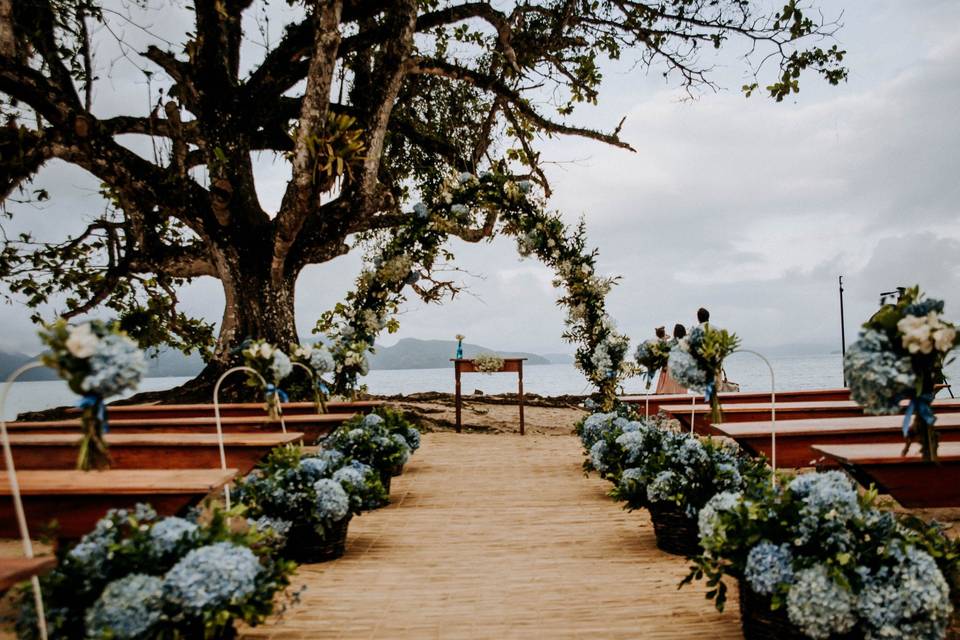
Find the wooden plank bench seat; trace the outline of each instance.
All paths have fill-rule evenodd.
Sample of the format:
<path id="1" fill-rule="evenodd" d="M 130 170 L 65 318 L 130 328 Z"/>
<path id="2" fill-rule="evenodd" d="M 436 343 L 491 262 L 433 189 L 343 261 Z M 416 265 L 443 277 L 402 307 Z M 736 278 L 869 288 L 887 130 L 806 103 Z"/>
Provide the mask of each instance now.
<path id="1" fill-rule="evenodd" d="M 888 443 L 903 445 L 902 425 L 903 417 L 896 416 L 866 416 L 845 418 L 778 421 L 776 430 L 777 452 L 777 467 L 796 468 L 820 465 L 835 466 L 837 462 L 825 458 L 813 449 L 814 445 Z M 754 422 L 714 424 L 712 428 L 715 432 L 730 437 L 752 455 L 762 455 L 771 460 L 771 423 L 767 420 Z M 945 413 L 937 417 L 936 426 L 942 441 L 960 441 L 960 413 Z"/>
<path id="2" fill-rule="evenodd" d="M 109 416 L 118 419 L 169 418 L 214 416 L 214 404 L 199 403 L 201 404 L 149 404 L 127 405 L 109 405 Z M 265 413 L 265 406 L 263 402 L 253 403 L 224 403 L 220 405 L 221 417 L 263 417 Z M 332 401 L 327 403 L 328 414 L 349 413 L 369 413 L 385 404 L 383 401 L 375 400 L 349 402 Z M 316 406 L 311 402 L 291 402 L 281 404 L 285 418 L 300 415 L 316 415 Z M 78 412 L 78 409 L 71 409 L 71 412 Z"/>
<path id="3" fill-rule="evenodd" d="M 175 418 L 115 418 L 109 415 L 109 428 L 111 433 L 216 433 L 216 422 L 214 416 L 202 416 Z M 311 445 L 356 414 L 339 413 L 285 416 L 284 422 L 288 431 L 302 432 L 306 444 Z M 222 418 L 222 426 L 225 433 L 281 433 L 280 421 L 270 421 L 263 415 L 252 417 L 236 417 Z M 79 419 L 27 422 L 23 421 L 6 423 L 10 434 L 27 433 L 52 433 L 75 432 L 79 430 L 80 424 Z"/>
<path id="4" fill-rule="evenodd" d="M 650 415 L 656 415 L 662 405 L 680 405 L 684 403 L 691 404 L 691 398 L 697 398 L 698 402 L 703 402 L 703 397 L 690 394 L 642 394 L 622 396 L 618 400 L 633 405 L 642 414 L 648 404 Z M 827 401 L 846 401 L 850 399 L 850 392 L 848 388 L 833 389 L 799 390 L 777 392 L 776 397 L 778 402 Z M 772 395 L 768 392 L 721 392 L 719 396 L 723 405 L 762 402 L 769 402 Z"/>
<path id="5" fill-rule="evenodd" d="M 52 556 L 42 556 L 33 558 L 19 557 L 0 557 L 0 596 L 16 585 L 36 575 L 40 575 L 52 569 L 56 564 L 56 558 Z"/>
<path id="6" fill-rule="evenodd" d="M 21 494 L 30 531 L 34 534 L 43 533 L 53 520 L 57 523 L 56 536 L 67 539 L 78 538 L 92 529 L 96 522 L 109 508 L 132 508 L 138 502 L 150 503 L 161 515 L 174 515 L 199 502 L 206 496 L 222 487 L 236 475 L 237 469 L 139 470 L 80 471 L 74 470 L 24 470 L 17 473 Z M 19 537 L 8 476 L 6 471 L 0 473 L 0 537 Z"/>
<path id="7" fill-rule="evenodd" d="M 111 469 L 188 469 L 219 468 L 221 463 L 217 435 L 213 433 L 108 433 L 105 437 L 110 449 Z M 9 436 L 17 470 L 40 469 L 75 469 L 80 435 L 73 433 L 16 433 Z M 304 433 L 298 432 L 286 433 L 224 433 L 224 448 L 227 465 L 243 474 L 248 473 L 272 448 L 301 441 Z"/>
<path id="8" fill-rule="evenodd" d="M 939 508 L 960 506 L 960 442 L 942 442 L 939 447 L 937 463 L 925 462 L 921 457 L 918 443 L 913 443 L 907 456 L 902 455 L 903 443 L 884 443 L 845 445 L 818 445 L 813 448 L 820 453 L 836 460 L 863 486 L 876 485 L 880 492 L 890 495 L 902 506 L 908 508 Z"/>
<path id="9" fill-rule="evenodd" d="M 862 408 L 854 401 L 808 402 L 782 403 L 778 401 L 776 405 L 776 417 L 778 422 L 783 421 L 812 419 L 856 417 L 865 415 Z M 694 428 L 696 432 L 704 435 L 709 434 L 710 408 L 708 404 L 698 403 L 693 405 L 689 404 L 679 404 L 665 405 L 660 408 L 679 421 L 684 429 L 690 429 L 691 412 L 694 414 Z M 723 406 L 723 423 L 756 422 L 771 419 L 771 402 L 763 403 L 744 403 Z M 934 411 L 938 414 L 960 412 L 960 399 L 938 399 L 933 402 Z"/>

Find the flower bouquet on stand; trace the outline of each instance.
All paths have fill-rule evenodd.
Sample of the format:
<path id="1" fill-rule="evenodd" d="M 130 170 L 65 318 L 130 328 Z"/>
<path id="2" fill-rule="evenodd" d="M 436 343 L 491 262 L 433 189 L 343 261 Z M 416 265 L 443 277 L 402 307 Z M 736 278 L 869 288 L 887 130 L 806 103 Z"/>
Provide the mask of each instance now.
<path id="1" fill-rule="evenodd" d="M 864 324 L 857 341 L 850 346 L 844 357 L 845 375 L 851 390 L 851 397 L 870 414 L 896 414 L 902 412 L 901 401 L 909 400 L 903 424 L 903 433 L 907 442 L 904 454 L 914 440 L 919 442 L 924 460 L 936 460 L 938 441 L 932 404 L 935 393 L 935 385 L 944 381 L 943 368 L 950 360 L 952 351 L 960 342 L 955 325 L 942 319 L 944 301 L 925 298 L 917 286 L 904 291 L 897 303 L 885 305 Z"/>
<path id="2" fill-rule="evenodd" d="M 276 557 L 277 545 L 282 536 L 263 522 L 253 527 L 243 519 L 215 509 L 203 518 L 159 517 L 151 507 L 142 504 L 133 509 L 111 510 L 77 545 L 58 549 L 58 566 L 40 579 L 46 608 L 49 637 L 70 640 L 93 638 L 202 638 L 216 640 L 236 637 L 236 621 L 255 626 L 265 621 L 278 607 L 277 594 L 286 591 L 296 564 Z M 19 638 L 36 638 L 36 611 L 28 591 L 20 594 L 18 629 Z"/>
<path id="3" fill-rule="evenodd" d="M 457 341 L 457 346 L 455 355 L 455 359 L 463 359 L 463 341 L 465 338 L 465 336 L 461 334 L 458 334 L 454 337 Z"/>
<path id="4" fill-rule="evenodd" d="M 95 321 L 73 326 L 60 319 L 40 332 L 41 341 L 50 349 L 40 357 L 44 363 L 57 371 L 74 393 L 81 395 L 82 420 L 82 436 L 77 465 L 80 470 L 109 468 L 110 458 L 104 435 L 108 429 L 106 398 L 137 387 L 147 368 L 144 356 L 138 345 L 114 324 Z"/>
<path id="5" fill-rule="evenodd" d="M 336 449 L 348 457 L 370 466 L 379 473 L 385 492 L 389 495 L 392 476 L 401 469 L 409 459 L 411 450 L 405 438 L 398 433 L 391 434 L 386 428 L 384 419 L 375 413 L 364 416 L 357 416 L 347 421 L 333 434 L 321 444 L 326 449 Z"/>
<path id="6" fill-rule="evenodd" d="M 286 530 L 286 540 L 282 552 L 285 557 L 303 563 L 321 562 L 339 557 L 343 554 L 350 518 L 384 501 L 385 493 L 376 471 L 360 462 L 350 460 L 339 451 L 322 449 L 317 455 L 305 454 L 300 447 L 290 446 L 276 448 L 254 471 L 237 483 L 236 496 L 252 518 L 266 518 L 271 522 L 281 523 L 279 527 Z"/>
<path id="7" fill-rule="evenodd" d="M 687 336 L 679 340 L 676 347 L 670 351 L 668 362 L 670 375 L 682 385 L 704 394 L 706 401 L 711 405 L 711 418 L 714 423 L 720 423 L 722 418 L 718 394 L 723 380 L 723 360 L 740 346 L 738 337 L 724 329 L 717 329 L 707 324 L 694 327 Z"/>
<path id="8" fill-rule="evenodd" d="M 313 375 L 312 393 L 318 413 L 326 413 L 326 401 L 330 393 L 329 387 L 324 380 L 323 376 L 333 372 L 335 368 L 333 357 L 325 345 L 319 342 L 313 345 L 293 345 L 291 349 L 292 360 L 300 363 L 309 368 Z"/>
<path id="9" fill-rule="evenodd" d="M 473 364 L 478 372 L 486 374 L 495 373 L 501 371 L 504 365 L 504 358 L 494 353 L 480 353 L 473 358 Z"/>
<path id="10" fill-rule="evenodd" d="M 673 345 L 670 340 L 657 338 L 653 338 L 640 343 L 637 348 L 635 354 L 635 359 L 639 367 L 646 379 L 646 389 L 649 390 L 654 379 L 658 371 L 667 367 L 670 353 Z"/>
<path id="11" fill-rule="evenodd" d="M 800 475 L 784 486 L 767 486 L 751 495 L 726 492 L 716 495 L 699 514 L 699 535 L 704 554 L 697 558 L 685 582 L 706 578 L 718 610 L 724 607 L 727 587 L 722 578 L 729 575 L 738 581 L 743 629 L 746 640 L 856 638 L 944 638 L 952 613 L 951 587 L 944 575 L 957 574 L 957 553 L 941 553 L 949 544 L 939 529 L 924 524 L 916 528 L 875 507 L 875 491 L 860 494 L 844 473 L 833 471 Z"/>
<path id="12" fill-rule="evenodd" d="M 242 350 L 245 365 L 261 375 L 266 384 L 265 393 L 266 410 L 269 420 L 274 421 L 279 420 L 282 413 L 281 402 L 287 402 L 287 394 L 279 388 L 279 383 L 292 372 L 292 364 L 290 359 L 283 351 L 263 340 L 252 340 L 244 343 Z M 245 384 L 254 388 L 261 388 L 262 384 L 260 378 L 250 373 Z"/>

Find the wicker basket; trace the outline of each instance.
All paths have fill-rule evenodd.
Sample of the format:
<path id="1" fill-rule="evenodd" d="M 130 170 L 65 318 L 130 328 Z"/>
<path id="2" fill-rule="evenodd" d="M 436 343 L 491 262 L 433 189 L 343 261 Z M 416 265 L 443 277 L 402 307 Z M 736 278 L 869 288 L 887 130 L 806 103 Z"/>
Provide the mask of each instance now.
<path id="1" fill-rule="evenodd" d="M 289 533 L 284 551 L 284 556 L 301 564 L 307 564 L 323 562 L 338 558 L 343 556 L 351 514 L 331 526 L 322 537 L 318 534 L 312 526 L 300 524 L 292 527 Z"/>
<path id="2" fill-rule="evenodd" d="M 671 502 L 659 501 L 649 501 L 647 507 L 650 512 L 655 532 L 657 548 L 674 555 L 687 556 L 695 556 L 701 554 L 697 520 L 686 515 L 683 509 Z"/>
<path id="3" fill-rule="evenodd" d="M 395 477 L 402 475 L 404 470 L 404 464 L 396 465 L 390 469 L 390 476 Z"/>
<path id="4" fill-rule="evenodd" d="M 804 634 L 791 623 L 784 607 L 778 609 L 773 612 L 770 608 L 770 598 L 755 593 L 742 578 L 738 580 L 741 622 L 745 640 L 808 640 L 808 636 Z M 862 639 L 863 635 L 855 631 L 841 636 L 830 636 L 835 640 L 855 640 Z"/>
<path id="5" fill-rule="evenodd" d="M 388 497 L 391 490 L 391 481 L 393 476 L 392 469 L 387 469 L 379 471 L 380 479 L 383 486 Z"/>

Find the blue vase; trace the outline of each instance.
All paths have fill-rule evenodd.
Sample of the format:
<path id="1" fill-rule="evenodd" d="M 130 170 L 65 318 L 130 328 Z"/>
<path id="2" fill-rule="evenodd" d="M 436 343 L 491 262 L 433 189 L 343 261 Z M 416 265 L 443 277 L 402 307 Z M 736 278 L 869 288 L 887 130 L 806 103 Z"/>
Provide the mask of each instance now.
<path id="1" fill-rule="evenodd" d="M 458 360 L 463 358 L 462 341 L 463 340 L 458 340 L 458 342 L 456 354 L 456 359 L 459 359 Z"/>

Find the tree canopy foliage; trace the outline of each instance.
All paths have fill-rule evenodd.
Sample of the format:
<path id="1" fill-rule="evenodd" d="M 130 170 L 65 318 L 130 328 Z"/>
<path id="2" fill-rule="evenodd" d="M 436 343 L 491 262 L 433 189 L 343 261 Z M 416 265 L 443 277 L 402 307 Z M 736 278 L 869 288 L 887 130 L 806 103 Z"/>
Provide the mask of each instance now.
<path id="1" fill-rule="evenodd" d="M 54 301 L 67 318 L 107 307 L 144 346 L 165 343 L 204 350 L 213 369 L 223 369 L 244 337 L 258 337 L 282 344 L 297 341 L 293 315 L 296 278 L 307 265 L 327 262 L 361 244 L 372 247 L 371 262 L 404 254 L 404 277 L 379 285 L 397 302 L 406 290 L 433 301 L 456 288 L 434 275 L 437 261 L 450 258 L 444 244 L 451 235 L 474 243 L 523 225 L 502 220 L 496 207 L 464 207 L 433 226 L 421 224 L 409 206 L 418 200 L 436 208 L 452 175 L 492 171 L 516 181 L 529 180 L 547 197 L 550 192 L 537 142 L 545 137 L 569 134 L 632 151 L 617 125 L 578 125 L 577 108 L 601 100 L 604 61 L 626 57 L 667 76 L 692 94 L 714 87 L 709 51 L 736 43 L 755 79 L 742 87 L 748 95 L 761 91 L 778 102 L 798 91 L 802 72 L 812 72 L 833 85 L 844 80 L 843 53 L 830 39 L 836 25 L 803 1 L 791 0 L 770 14 L 757 0 L 524 0 L 498 3 L 427 0 L 318 0 L 288 3 L 248 0 L 195 0 L 188 6 L 157 0 L 0 0 L 0 193 L 8 217 L 35 214 L 24 202 L 49 196 L 30 182 L 55 158 L 86 170 L 100 182 L 105 209 L 97 214 L 80 210 L 86 229 L 59 242 L 39 241 L 27 233 L 3 239 L 0 273 L 12 293 L 38 309 Z M 96 53 L 108 45 L 115 47 L 151 81 L 150 107 L 119 115 L 102 115 L 93 96 L 109 82 L 109 63 Z M 227 302 L 219 329 L 178 309 L 177 287 L 203 275 L 219 279 Z M 277 212 L 265 211 L 254 174 L 254 155 L 273 154 L 289 166 L 290 176 Z M 159 12 L 190 20 L 175 37 L 155 33 L 150 24 Z M 339 310 L 346 323 L 360 317 L 369 284 L 360 279 L 358 291 Z M 284 22 L 279 39 L 266 37 Z"/>

